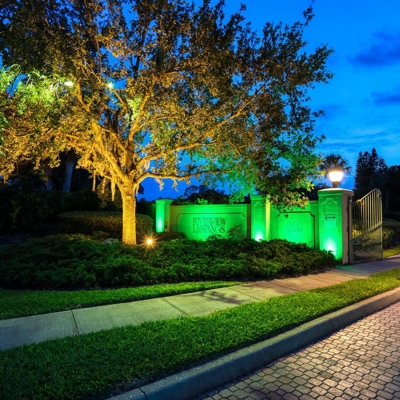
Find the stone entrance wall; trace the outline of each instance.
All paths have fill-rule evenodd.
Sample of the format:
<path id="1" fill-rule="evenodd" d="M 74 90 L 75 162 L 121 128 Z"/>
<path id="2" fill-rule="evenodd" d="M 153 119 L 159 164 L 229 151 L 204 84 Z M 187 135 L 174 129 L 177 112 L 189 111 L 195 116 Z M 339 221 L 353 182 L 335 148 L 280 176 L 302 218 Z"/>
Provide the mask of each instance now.
<path id="1" fill-rule="evenodd" d="M 257 240 L 285 239 L 297 243 L 305 243 L 312 248 L 332 251 L 337 260 L 341 261 L 346 265 L 349 261 L 348 254 L 349 232 L 351 230 L 348 205 L 353 192 L 348 190 L 334 188 L 318 191 L 319 201 L 310 201 L 306 208 L 295 208 L 291 210 L 279 210 L 270 203 L 267 198 L 259 195 L 251 196 L 251 204 L 205 205 L 171 205 L 172 200 L 166 199 L 156 201 L 156 232 L 172 231 L 185 233 L 189 239 L 204 240 L 211 236 L 238 239 L 251 238 Z"/>

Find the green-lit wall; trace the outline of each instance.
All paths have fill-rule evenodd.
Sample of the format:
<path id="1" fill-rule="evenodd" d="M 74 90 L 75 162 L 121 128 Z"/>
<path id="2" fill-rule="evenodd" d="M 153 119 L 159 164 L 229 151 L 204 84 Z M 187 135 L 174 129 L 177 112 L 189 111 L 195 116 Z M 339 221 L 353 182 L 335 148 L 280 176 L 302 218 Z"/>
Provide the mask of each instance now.
<path id="1" fill-rule="evenodd" d="M 274 207 L 271 207 L 270 224 L 270 229 L 271 231 L 270 238 L 273 239 L 277 238 L 284 239 L 297 243 L 305 243 L 312 248 L 319 248 L 319 214 L 318 201 L 311 201 L 305 209 L 301 208 L 294 208 L 293 210 L 281 211 Z"/>
<path id="2" fill-rule="evenodd" d="M 351 231 L 348 204 L 353 192 L 348 190 L 336 188 L 318 191 L 319 201 L 310 201 L 306 208 L 297 208 L 282 211 L 271 205 L 267 198 L 259 195 L 251 196 L 251 204 L 219 205 L 189 205 L 171 206 L 171 200 L 157 200 L 156 228 L 159 233 L 168 230 L 185 233 L 189 239 L 204 240 L 211 236 L 215 235 L 219 237 L 239 239 L 250 238 L 257 240 L 285 239 L 297 243 L 305 243 L 311 248 L 328 250 L 332 252 L 337 260 L 345 264 L 349 262 L 348 253 L 349 232 Z"/>
<path id="3" fill-rule="evenodd" d="M 327 250 L 332 252 L 337 260 L 341 261 L 346 265 L 349 261 L 349 256 L 348 251 L 349 237 L 351 230 L 351 219 L 349 216 L 349 200 L 353 196 L 353 191 L 337 188 L 333 188 L 318 191 L 319 203 L 319 213 L 320 217 L 319 221 L 320 235 L 320 248 Z"/>

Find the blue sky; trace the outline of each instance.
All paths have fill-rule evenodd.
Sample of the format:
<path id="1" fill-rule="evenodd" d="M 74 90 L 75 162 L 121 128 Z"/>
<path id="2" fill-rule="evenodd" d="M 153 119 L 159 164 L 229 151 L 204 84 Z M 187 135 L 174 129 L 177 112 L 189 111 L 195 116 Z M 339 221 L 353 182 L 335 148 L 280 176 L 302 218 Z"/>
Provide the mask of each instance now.
<path id="1" fill-rule="evenodd" d="M 310 50 L 321 44 L 326 44 L 335 51 L 328 60 L 328 67 L 335 76 L 329 84 L 317 86 L 315 90 L 310 93 L 312 100 L 310 104 L 314 109 L 323 109 L 326 115 L 318 120 L 315 131 L 318 136 L 323 134 L 327 137 L 318 149 L 322 154 L 338 153 L 348 160 L 353 169 L 353 175 L 345 179 L 342 186 L 353 189 L 356 160 L 359 152 L 370 151 L 374 147 L 388 165 L 400 165 L 400 0 L 367 1 L 363 0 L 316 0 L 313 5 L 315 17 L 305 32 L 304 36 Z M 246 4 L 247 9 L 244 14 L 247 20 L 252 23 L 253 28 L 260 31 L 266 22 L 281 22 L 290 24 L 302 18 L 302 11 L 310 5 L 310 0 L 226 0 L 228 14 L 232 13 L 239 8 L 241 2 Z M 156 182 L 144 181 L 145 198 L 175 197 L 183 192 L 185 185 L 180 183 L 178 194 L 167 181 L 161 193 Z"/>

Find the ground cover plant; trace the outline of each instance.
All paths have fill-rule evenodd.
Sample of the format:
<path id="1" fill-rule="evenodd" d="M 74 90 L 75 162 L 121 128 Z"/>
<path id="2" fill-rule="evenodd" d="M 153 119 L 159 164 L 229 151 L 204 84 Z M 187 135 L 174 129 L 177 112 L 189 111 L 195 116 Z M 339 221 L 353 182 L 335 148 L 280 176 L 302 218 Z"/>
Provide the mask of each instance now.
<path id="1" fill-rule="evenodd" d="M 31 398 L 50 399 L 101 399 L 121 391 L 127 390 L 239 348 L 275 335 L 315 318 L 353 303 L 400 286 L 400 268 L 374 275 L 369 278 L 355 280 L 332 286 L 269 299 L 265 301 L 241 305 L 229 310 L 220 311 L 204 317 L 188 317 L 147 323 L 74 337 L 70 337 L 4 351 L 0 353 L 0 398 L 9 399 Z"/>
<path id="2" fill-rule="evenodd" d="M 46 313 L 84 307 L 89 307 L 124 302 L 141 300 L 159 297 L 230 286 L 242 283 L 238 281 L 210 281 L 206 282 L 184 282 L 172 284 L 161 284 L 128 288 L 92 290 L 59 291 L 37 290 L 0 290 L 0 319 L 12 318 Z M 384 258 L 396 255 L 400 253 L 400 244 L 395 247 L 390 249 L 384 250 Z"/>
<path id="3" fill-rule="evenodd" d="M 61 228 L 67 233 L 73 233 L 92 234 L 95 232 L 104 232 L 113 237 L 121 239 L 122 229 L 122 213 L 120 212 L 92 211 L 75 211 L 71 212 L 66 212 L 58 215 L 58 222 Z M 153 221 L 152 218 L 146 215 L 136 214 L 136 232 L 138 240 L 141 241 L 152 232 Z"/>
<path id="4" fill-rule="evenodd" d="M 21 244 L 0 248 L 0 281 L 3 289 L 70 289 L 123 287 L 189 281 L 232 280 L 246 280 L 267 279 L 279 276 L 298 275 L 333 267 L 335 263 L 333 255 L 329 252 L 311 249 L 303 244 L 296 244 L 283 240 L 276 240 L 259 242 L 252 240 L 243 240 L 213 239 L 202 242 L 184 239 L 161 242 L 152 247 L 139 246 L 124 246 L 119 242 L 109 245 L 93 241 L 82 235 L 60 235 L 27 241 Z"/>
<path id="5" fill-rule="evenodd" d="M 171 284 L 162 284 L 129 288 L 94 290 L 66 291 L 59 291 L 5 290 L 0 290 L 0 319 L 12 318 L 46 313 L 71 309 L 83 307 L 87 307 L 141 300 L 153 298 L 218 288 L 230 286 L 242 283 L 234 281 L 212 281 L 208 282 L 186 282 Z"/>
<path id="6" fill-rule="evenodd" d="M 384 249 L 388 249 L 396 246 L 400 240 L 400 222 L 396 220 L 387 218 L 383 218 L 382 235 L 382 241 L 383 247 Z"/>
<path id="7" fill-rule="evenodd" d="M 400 254 L 400 244 L 398 244 L 393 247 L 386 249 L 383 250 L 383 257 L 385 258 L 393 256 Z"/>

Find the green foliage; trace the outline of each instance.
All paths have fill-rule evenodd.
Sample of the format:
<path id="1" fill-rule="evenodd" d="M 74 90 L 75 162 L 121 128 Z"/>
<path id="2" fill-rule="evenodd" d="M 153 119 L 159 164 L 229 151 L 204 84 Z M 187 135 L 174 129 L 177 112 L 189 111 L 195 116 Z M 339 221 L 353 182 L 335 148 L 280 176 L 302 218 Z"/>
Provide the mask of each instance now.
<path id="1" fill-rule="evenodd" d="M 388 249 L 391 245 L 393 241 L 394 235 L 394 231 L 386 227 L 384 228 L 382 228 L 382 243 L 383 249 Z"/>
<path id="2" fill-rule="evenodd" d="M 154 201 L 147 201 L 144 199 L 140 199 L 136 204 L 136 213 L 139 214 L 146 215 L 152 218 L 152 219 L 154 223 L 153 229 L 155 230 L 156 212 L 156 205 Z"/>
<path id="3" fill-rule="evenodd" d="M 397 244 L 396 246 L 388 248 L 389 249 L 384 249 L 383 253 L 383 257 L 385 258 L 394 256 L 400 254 L 400 244 Z"/>
<path id="4" fill-rule="evenodd" d="M 305 274 L 309 272 L 321 270 L 334 266 L 334 256 L 324 251 L 312 250 L 305 245 L 295 244 L 282 240 L 274 240 L 270 242 L 257 242 L 253 240 L 238 241 L 223 239 L 216 239 L 203 242 L 185 239 L 160 242 L 153 247 L 138 245 L 130 248 L 117 243 L 109 245 L 94 242 L 81 235 L 70 236 L 58 236 L 34 240 L 21 244 L 0 249 L 0 280 L 4 288 L 18 288 L 63 289 L 132 286 L 166 282 L 217 280 L 240 280 L 263 279 L 279 276 Z M 98 227 L 96 214 L 88 223 Z M 87 214 L 83 214 L 83 219 L 75 219 L 76 223 L 83 224 Z M 112 214 L 109 226 L 114 226 L 115 218 Z"/>
<path id="5" fill-rule="evenodd" d="M 329 172 L 333 170 L 343 171 L 344 174 L 350 175 L 352 170 L 352 169 L 347 160 L 343 158 L 340 154 L 328 154 L 328 155 L 324 157 L 323 161 L 319 167 L 323 175 L 327 178 L 329 177 Z"/>
<path id="6" fill-rule="evenodd" d="M 326 61 L 332 51 L 324 45 L 305 51 L 304 32 L 314 16 L 312 7 L 304 11 L 302 20 L 291 25 L 266 23 L 260 35 L 253 31 L 243 16 L 244 7 L 230 16 L 224 14 L 225 1 L 209 2 L 154 1 L 124 0 L 120 1 L 88 0 L 82 3 L 61 0 L 56 2 L 23 2 L 5 4 L 0 10 L 0 55 L 5 66 L 20 62 L 20 73 L 30 77 L 19 86 L 19 97 L 10 92 L 4 96 L 11 108 L 20 105 L 26 111 L 22 120 L 15 113 L 3 130 L 5 158 L 1 174 L 9 176 L 20 156 L 34 160 L 47 159 L 57 165 L 60 151 L 74 149 L 80 156 L 79 165 L 109 181 L 113 192 L 116 185 L 120 192 L 124 211 L 134 217 L 134 202 L 129 202 L 130 196 L 137 193 L 141 184 L 146 178 L 181 180 L 200 177 L 206 184 L 228 181 L 230 192 L 235 191 L 240 197 L 257 189 L 263 193 L 269 193 L 273 202 L 293 206 L 306 201 L 296 190 L 302 187 L 309 189 L 318 171 L 319 157 L 313 153 L 321 140 L 313 134 L 315 119 L 322 113 L 309 108 L 310 91 L 318 83 L 327 83 L 333 75 L 327 70 Z M 135 244 L 135 231 L 124 226 L 123 239 L 126 244 Z M 67 87 L 63 84 L 67 79 L 72 83 Z"/>
<path id="7" fill-rule="evenodd" d="M 182 232 L 166 231 L 162 232 L 155 235 L 155 238 L 157 242 L 162 241 L 168 241 L 180 239 L 186 239 L 186 235 Z"/>
<path id="8" fill-rule="evenodd" d="M 61 192 L 26 191 L 14 186 L 7 186 L 0 188 L 0 232 L 5 233 L 11 230 L 17 231 L 34 232 L 40 231 L 44 224 L 55 221 L 61 202 Z"/>
<path id="9" fill-rule="evenodd" d="M 230 203 L 230 196 L 225 194 L 224 191 L 213 189 L 208 188 L 203 185 L 198 186 L 192 185 L 189 188 L 185 189 L 184 195 L 179 197 L 173 201 L 173 204 L 226 204 Z"/>
<path id="10" fill-rule="evenodd" d="M 384 211 L 383 213 L 384 221 L 386 220 L 390 222 L 394 222 L 388 220 L 393 220 L 399 222 L 400 222 L 400 212 L 392 211 Z"/>
<path id="11" fill-rule="evenodd" d="M 355 195 L 357 199 L 361 198 L 374 188 L 373 181 L 374 175 L 379 174 L 385 171 L 387 167 L 384 159 L 379 156 L 375 148 L 372 148 L 371 154 L 367 151 L 359 153 L 356 165 L 355 182 Z"/>
<path id="12" fill-rule="evenodd" d="M 2 136 L 2 151 L 0 155 L 0 174 L 6 180 L 14 175 L 20 165 L 29 162 L 33 163 L 35 169 L 39 169 L 40 161 L 44 160 L 52 166 L 57 165 L 59 152 L 65 148 L 65 144 L 54 140 L 54 124 L 61 116 L 62 98 L 58 95 L 60 91 L 54 78 L 41 73 L 35 70 L 23 71 L 20 66 L 14 65 L 10 67 L 0 67 L 0 132 Z M 34 137 L 40 133 L 40 139 Z"/>
<path id="13" fill-rule="evenodd" d="M 371 184 L 375 187 L 380 188 L 382 192 L 383 203 L 384 207 L 392 213 L 393 211 L 393 216 L 387 215 L 387 217 L 393 219 L 400 220 L 399 213 L 397 216 L 396 213 L 400 212 L 400 165 L 392 165 L 394 166 L 387 167 L 384 171 L 380 171 L 374 175 Z"/>
<path id="14" fill-rule="evenodd" d="M 355 280 L 324 288 L 272 298 L 261 302 L 246 304 L 201 317 L 190 317 L 145 323 L 138 326 L 130 326 L 78 336 L 64 338 L 0 352 L 0 397 L 5 399 L 18 398 L 62 399 L 81 398 L 104 398 L 145 384 L 251 344 L 274 336 L 306 322 L 346 306 L 400 286 L 400 268 L 375 275 L 367 279 Z"/>
<path id="15" fill-rule="evenodd" d="M 396 242 L 400 241 L 400 222 L 396 221 L 397 220 L 392 220 L 385 218 L 383 221 L 382 233 L 382 237 L 383 249 L 387 249 L 392 246 L 394 242 Z"/>
<path id="16" fill-rule="evenodd" d="M 122 232 L 122 212 L 91 211 L 80 211 L 76 212 L 70 212 L 59 214 L 58 218 L 67 233 L 76 233 L 91 234 L 97 231 L 105 232 L 118 238 L 121 238 Z M 138 240 L 142 239 L 146 236 L 151 234 L 152 232 L 153 221 L 149 216 L 145 215 L 136 214 L 136 229 Z"/>
<path id="17" fill-rule="evenodd" d="M 0 187 L 0 233 L 17 232 L 22 232 L 33 235 L 40 234 L 45 234 L 49 229 L 53 229 L 57 219 L 57 215 L 63 212 L 74 210 L 99 210 L 99 200 L 95 194 L 89 190 L 84 190 L 76 192 L 66 193 L 59 191 L 41 191 L 33 190 L 25 185 L 9 184 L 9 185 Z"/>

